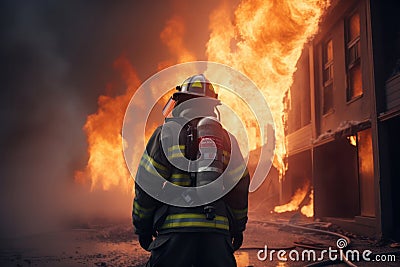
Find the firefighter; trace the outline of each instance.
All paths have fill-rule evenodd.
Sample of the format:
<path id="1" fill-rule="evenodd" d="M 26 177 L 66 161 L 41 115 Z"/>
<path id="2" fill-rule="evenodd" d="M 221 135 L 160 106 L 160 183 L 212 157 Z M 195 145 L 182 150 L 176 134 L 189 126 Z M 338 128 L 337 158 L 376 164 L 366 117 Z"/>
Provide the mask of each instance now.
<path id="1" fill-rule="evenodd" d="M 157 175 L 177 186 L 186 187 L 196 187 L 206 185 L 216 180 L 226 169 L 232 149 L 232 145 L 238 147 L 235 138 L 220 125 L 216 107 L 221 104 L 212 85 L 203 74 L 191 76 L 180 86 L 170 99 L 162 112 L 166 115 L 172 110 L 172 117 L 166 119 L 164 125 L 157 128 L 148 142 L 137 171 L 132 215 L 134 228 L 142 248 L 152 253 L 146 266 L 163 266 L 188 267 L 219 266 L 224 267 L 237 266 L 233 253 L 242 246 L 243 236 L 247 221 L 248 191 L 250 177 L 240 152 L 239 159 L 235 161 L 235 165 L 244 165 L 243 171 L 232 189 L 220 198 L 210 203 L 194 207 L 183 207 L 165 204 L 147 193 L 138 183 L 139 179 L 155 179 Z M 182 129 L 178 134 L 179 145 L 163 148 L 161 143 L 162 129 L 172 123 L 182 124 Z M 196 161 L 196 168 L 188 169 L 180 168 L 171 163 L 171 159 L 184 156 L 186 160 Z M 203 158 L 212 153 L 213 162 L 201 165 Z M 192 99 L 204 101 L 200 104 L 186 104 Z M 213 151 L 206 153 L 211 139 L 214 144 Z"/>

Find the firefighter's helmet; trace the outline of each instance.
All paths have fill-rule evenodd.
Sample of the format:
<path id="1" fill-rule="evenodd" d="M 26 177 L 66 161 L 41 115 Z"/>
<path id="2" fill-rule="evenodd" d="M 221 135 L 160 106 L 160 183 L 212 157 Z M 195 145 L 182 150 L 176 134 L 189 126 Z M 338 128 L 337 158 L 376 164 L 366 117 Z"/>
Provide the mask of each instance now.
<path id="1" fill-rule="evenodd" d="M 173 108 L 180 103 L 192 98 L 201 97 L 207 97 L 205 98 L 210 99 L 213 105 L 219 105 L 220 103 L 218 99 L 218 95 L 215 91 L 213 86 L 209 80 L 202 74 L 198 74 L 190 77 L 185 80 L 181 86 L 177 86 L 176 88 L 178 92 L 175 92 L 164 107 L 163 110 L 163 114 L 166 118 L 170 114 Z"/>
<path id="2" fill-rule="evenodd" d="M 183 95 L 195 97 L 209 97 L 217 99 L 219 97 L 218 96 L 215 92 L 214 88 L 210 81 L 202 74 L 198 74 L 200 75 L 195 75 L 190 77 L 185 80 L 181 86 L 177 86 L 177 88 L 178 92 L 174 93 L 174 98 L 178 98 L 181 95 Z"/>

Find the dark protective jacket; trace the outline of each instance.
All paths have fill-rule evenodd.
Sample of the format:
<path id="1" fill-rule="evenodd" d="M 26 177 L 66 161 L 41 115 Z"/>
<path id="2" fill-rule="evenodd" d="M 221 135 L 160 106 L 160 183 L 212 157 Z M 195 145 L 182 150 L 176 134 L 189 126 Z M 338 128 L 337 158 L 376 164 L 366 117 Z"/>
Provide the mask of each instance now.
<path id="1" fill-rule="evenodd" d="M 154 198 L 148 194 L 135 182 L 135 195 L 133 206 L 132 216 L 136 234 L 141 235 L 156 235 L 161 233 L 176 232 L 217 232 L 233 236 L 237 233 L 244 231 L 247 223 L 248 203 L 248 190 L 250 178 L 246 167 L 245 171 L 236 186 L 224 196 L 211 204 L 215 207 L 215 218 L 211 220 L 206 218 L 204 211 L 204 206 L 187 208 L 177 207 L 164 204 Z M 136 181 L 140 178 L 150 179 L 158 174 L 170 182 L 177 185 L 187 187 L 193 186 L 191 179 L 190 173 L 181 170 L 173 166 L 168 160 L 161 145 L 161 132 L 163 125 L 156 129 L 148 142 L 137 172 Z M 185 131 L 181 131 L 179 138 L 179 145 L 177 145 L 166 148 L 170 157 L 178 156 L 184 154 L 187 143 Z M 225 166 L 228 163 L 231 149 L 228 133 L 224 129 L 224 154 L 226 158 Z M 244 161 L 240 154 L 240 164 L 244 165 Z M 172 118 L 171 121 L 179 122 L 179 118 Z M 166 120 L 166 124 L 170 123 Z M 232 135 L 229 136 L 234 139 Z M 182 153 L 175 153 L 181 151 Z"/>

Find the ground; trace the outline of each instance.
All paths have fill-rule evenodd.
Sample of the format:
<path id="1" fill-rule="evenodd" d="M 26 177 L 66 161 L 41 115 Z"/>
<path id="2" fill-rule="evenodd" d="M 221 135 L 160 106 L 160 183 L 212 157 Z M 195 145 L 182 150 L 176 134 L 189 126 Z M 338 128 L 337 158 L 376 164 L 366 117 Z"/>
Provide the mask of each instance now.
<path id="1" fill-rule="evenodd" d="M 133 233 L 130 221 L 124 219 L 123 221 L 90 223 L 82 226 L 54 232 L 1 240 L 0 255 L 0 266 L 143 266 L 150 254 L 140 248 L 136 237 Z M 352 238 L 352 249 L 371 250 L 374 254 L 379 253 L 399 254 L 399 248 L 390 248 L 391 243 L 379 242 L 375 240 L 346 233 L 333 225 L 313 221 L 295 213 L 283 215 L 270 215 L 266 218 L 261 218 L 251 214 L 247 229 L 245 233 L 245 241 L 241 249 L 235 253 L 239 267 L 252 266 L 303 266 L 314 262 L 302 261 L 296 262 L 283 260 L 278 261 L 276 251 L 271 261 L 269 257 L 271 250 L 285 249 L 288 254 L 292 248 L 301 253 L 305 245 L 314 247 L 320 245 L 324 248 L 328 246 L 336 247 L 337 237 L 300 230 L 284 225 L 288 222 L 326 230 L 332 230 L 343 233 Z M 400 266 L 400 260 L 398 255 L 395 262 L 380 264 L 376 262 L 356 262 L 357 266 Z M 268 257 L 264 261 L 258 260 L 257 253 L 262 257 L 265 255 L 264 251 L 258 252 L 267 246 Z M 335 266 L 346 266 L 337 262 Z"/>

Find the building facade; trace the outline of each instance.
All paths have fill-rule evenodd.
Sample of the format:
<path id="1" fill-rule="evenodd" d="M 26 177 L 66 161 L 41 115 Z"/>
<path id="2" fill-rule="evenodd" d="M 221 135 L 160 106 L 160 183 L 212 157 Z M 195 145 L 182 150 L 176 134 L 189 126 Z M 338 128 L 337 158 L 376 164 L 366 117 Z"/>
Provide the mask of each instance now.
<path id="1" fill-rule="evenodd" d="M 358 1 L 343 1 L 333 1 L 322 22 L 319 33 L 306 45 L 298 62 L 293 84 L 291 90 L 287 129 L 288 153 L 288 170 L 282 187 L 288 196 L 305 183 L 311 184 L 314 191 L 314 217 L 334 222 L 355 232 L 377 237 L 400 239 L 400 191 L 400 166 L 398 152 L 400 148 L 400 25 L 398 17 L 400 13 L 399 4 L 395 1 L 362 0 Z"/>

